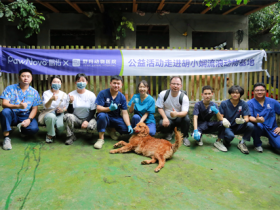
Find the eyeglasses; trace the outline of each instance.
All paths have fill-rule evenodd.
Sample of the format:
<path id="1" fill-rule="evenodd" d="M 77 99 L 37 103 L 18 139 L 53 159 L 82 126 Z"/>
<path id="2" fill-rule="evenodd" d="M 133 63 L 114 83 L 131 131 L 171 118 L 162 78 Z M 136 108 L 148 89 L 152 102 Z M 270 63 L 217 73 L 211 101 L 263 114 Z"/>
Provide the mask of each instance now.
<path id="1" fill-rule="evenodd" d="M 263 92 L 267 90 L 261 89 L 256 90 L 258 89 L 256 89 L 253 91 L 258 92 Z"/>
<path id="2" fill-rule="evenodd" d="M 176 83 L 171 83 L 171 85 L 176 86 L 180 86 L 182 84 Z"/>

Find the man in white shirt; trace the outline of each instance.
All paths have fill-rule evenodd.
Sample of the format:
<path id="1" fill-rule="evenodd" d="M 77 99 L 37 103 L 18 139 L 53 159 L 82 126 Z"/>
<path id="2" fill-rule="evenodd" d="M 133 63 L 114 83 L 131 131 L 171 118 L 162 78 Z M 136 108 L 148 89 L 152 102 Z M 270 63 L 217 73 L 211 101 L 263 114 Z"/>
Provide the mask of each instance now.
<path id="1" fill-rule="evenodd" d="M 173 131 L 176 126 L 180 128 L 184 138 L 183 141 L 185 146 L 190 146 L 190 143 L 188 139 L 188 134 L 190 122 L 188 115 L 189 105 L 189 101 L 188 97 L 184 92 L 180 91 L 182 84 L 182 79 L 178 76 L 173 76 L 170 81 L 170 90 L 165 90 L 160 93 L 158 98 L 156 102 L 156 106 L 158 107 L 158 111 L 162 118 L 159 123 L 161 132 L 163 133 L 167 133 L 166 139 L 170 141 L 172 139 Z"/>

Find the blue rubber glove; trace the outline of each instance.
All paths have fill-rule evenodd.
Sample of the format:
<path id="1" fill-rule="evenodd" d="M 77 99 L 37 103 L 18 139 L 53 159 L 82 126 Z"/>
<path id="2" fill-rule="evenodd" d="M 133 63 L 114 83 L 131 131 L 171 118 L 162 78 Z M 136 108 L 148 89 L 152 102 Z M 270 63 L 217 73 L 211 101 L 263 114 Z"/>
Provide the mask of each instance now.
<path id="1" fill-rule="evenodd" d="M 113 103 L 113 100 L 110 105 L 109 109 L 112 111 L 116 110 L 118 108 L 117 104 Z"/>
<path id="2" fill-rule="evenodd" d="M 195 130 L 194 131 L 194 139 L 198 141 L 200 140 L 200 135 L 197 129 Z"/>
<path id="3" fill-rule="evenodd" d="M 134 105 L 135 104 L 139 103 L 139 98 L 137 98 L 135 97 L 133 101 Z"/>
<path id="4" fill-rule="evenodd" d="M 133 134 L 134 131 L 133 130 L 132 126 L 130 124 L 128 127 L 128 132 L 129 134 Z"/>
<path id="5" fill-rule="evenodd" d="M 210 109 L 216 114 L 220 111 L 215 107 L 217 106 L 211 106 Z"/>

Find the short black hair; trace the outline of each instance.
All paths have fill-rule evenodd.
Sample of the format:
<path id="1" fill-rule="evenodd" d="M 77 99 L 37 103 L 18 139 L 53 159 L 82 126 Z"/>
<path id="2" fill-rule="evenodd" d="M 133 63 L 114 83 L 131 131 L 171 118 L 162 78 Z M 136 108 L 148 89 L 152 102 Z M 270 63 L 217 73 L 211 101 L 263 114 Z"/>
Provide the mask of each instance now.
<path id="1" fill-rule="evenodd" d="M 62 83 L 62 80 L 60 76 L 58 75 L 54 75 L 56 76 L 51 77 L 50 82 L 51 85 L 52 83 L 52 81 L 56 78 L 60 80 Z"/>
<path id="2" fill-rule="evenodd" d="M 112 82 L 112 80 L 121 80 L 122 83 L 123 81 L 122 77 L 118 75 L 113 75 L 115 76 L 111 76 L 111 78 L 110 82 Z"/>
<path id="3" fill-rule="evenodd" d="M 86 80 L 87 82 L 88 80 L 87 76 L 83 73 L 80 73 L 76 75 L 75 80 L 76 81 L 77 81 L 82 77 L 84 77 Z"/>
<path id="4" fill-rule="evenodd" d="M 170 84 L 171 82 L 174 78 L 179 78 L 181 81 L 182 84 L 182 78 L 179 76 L 172 76 L 170 79 Z"/>
<path id="5" fill-rule="evenodd" d="M 235 86 L 230 87 L 228 91 L 229 94 L 236 93 L 236 92 L 240 93 L 240 98 L 243 94 L 244 96 L 244 89 L 241 87 L 237 85 L 233 85 Z"/>
<path id="6" fill-rule="evenodd" d="M 211 92 L 213 92 L 213 88 L 210 86 L 205 86 L 202 88 L 202 92 L 203 94 L 204 90 L 211 90 Z"/>
<path id="7" fill-rule="evenodd" d="M 33 75 L 31 70 L 27 69 L 22 69 L 19 71 L 19 75 L 20 77 L 22 73 L 27 72 L 28 72 L 32 75 Z"/>
<path id="8" fill-rule="evenodd" d="M 253 92 L 257 86 L 261 86 L 264 87 L 265 91 L 266 89 L 266 87 L 264 83 L 258 83 L 254 84 L 253 88 Z"/>

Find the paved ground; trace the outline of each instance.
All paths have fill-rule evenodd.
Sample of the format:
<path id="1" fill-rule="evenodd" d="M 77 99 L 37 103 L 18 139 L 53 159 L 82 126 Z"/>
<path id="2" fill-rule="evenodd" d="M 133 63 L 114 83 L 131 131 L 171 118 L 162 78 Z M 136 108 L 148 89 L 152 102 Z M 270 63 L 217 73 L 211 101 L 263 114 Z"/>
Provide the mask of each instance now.
<path id="1" fill-rule="evenodd" d="M 213 147 L 214 137 L 204 137 L 204 146 L 198 147 L 191 138 L 192 146 L 188 148 L 183 145 L 175 154 L 172 160 L 168 161 L 163 169 L 157 174 L 152 171 L 157 165 L 140 165 L 141 161 L 148 158 L 131 153 L 125 154 L 108 154 L 115 141 L 107 139 L 104 147 L 100 150 L 94 150 L 93 145 L 98 135 L 79 134 L 78 139 L 72 146 L 64 146 L 64 137 L 51 144 L 44 144 L 44 129 L 37 136 L 30 139 L 20 139 L 18 131 L 12 134 L 13 147 L 11 151 L 0 150 L 0 209 L 7 209 L 151 209 L 280 209 L 280 156 L 271 151 L 265 139 L 264 144 L 264 153 L 260 154 L 253 150 L 252 143 L 249 143 L 250 155 L 244 155 L 235 147 L 239 139 L 235 139 L 229 153 L 220 152 Z"/>

